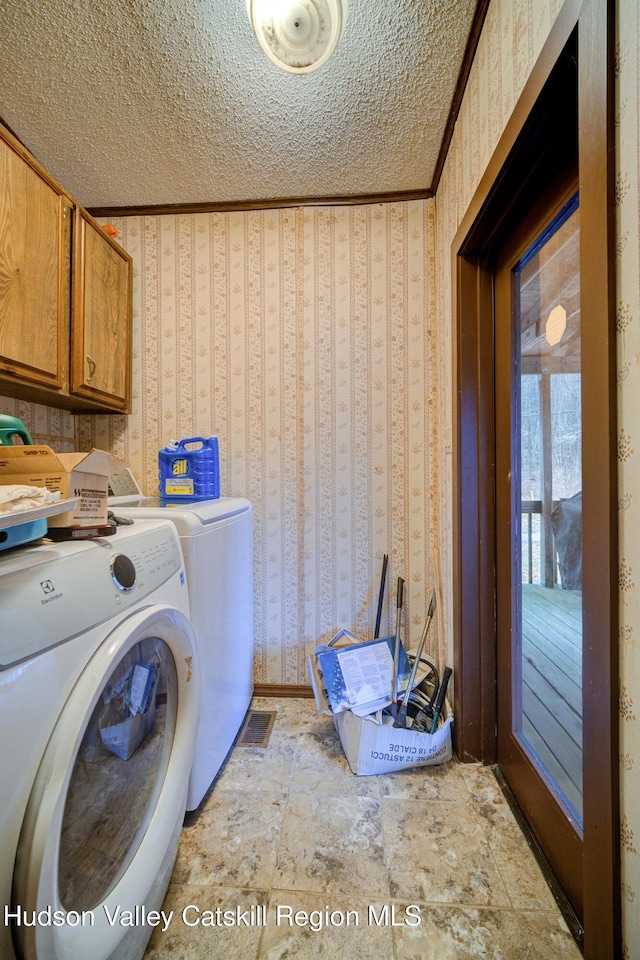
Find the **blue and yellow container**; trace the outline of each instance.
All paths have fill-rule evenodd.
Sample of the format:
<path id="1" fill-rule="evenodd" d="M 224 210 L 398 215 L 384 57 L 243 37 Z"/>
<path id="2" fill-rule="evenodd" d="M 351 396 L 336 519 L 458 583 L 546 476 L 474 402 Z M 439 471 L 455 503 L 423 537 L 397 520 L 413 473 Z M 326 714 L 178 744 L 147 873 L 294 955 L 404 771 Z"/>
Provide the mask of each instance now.
<path id="1" fill-rule="evenodd" d="M 176 501 L 194 501 L 220 498 L 220 475 L 218 437 L 201 438 L 197 437 L 178 441 L 173 440 L 158 453 L 159 495 L 161 499 Z"/>

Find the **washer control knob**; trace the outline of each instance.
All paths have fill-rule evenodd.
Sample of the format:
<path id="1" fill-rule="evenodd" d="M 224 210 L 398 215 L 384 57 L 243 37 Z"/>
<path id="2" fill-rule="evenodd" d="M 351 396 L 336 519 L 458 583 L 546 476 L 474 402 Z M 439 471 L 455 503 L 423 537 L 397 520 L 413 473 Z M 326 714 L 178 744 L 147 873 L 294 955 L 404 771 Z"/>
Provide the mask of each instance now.
<path id="1" fill-rule="evenodd" d="M 118 552 L 111 560 L 110 566 L 112 579 L 116 587 L 122 591 L 128 591 L 134 586 L 136 579 L 136 570 L 135 566 L 129 557 Z"/>

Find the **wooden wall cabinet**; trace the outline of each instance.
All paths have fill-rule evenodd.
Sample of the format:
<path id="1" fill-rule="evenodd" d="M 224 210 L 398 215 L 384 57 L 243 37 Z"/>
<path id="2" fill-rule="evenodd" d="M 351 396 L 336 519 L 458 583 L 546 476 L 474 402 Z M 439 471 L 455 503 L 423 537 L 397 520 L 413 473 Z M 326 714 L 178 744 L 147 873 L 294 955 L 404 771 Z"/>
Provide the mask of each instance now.
<path id="1" fill-rule="evenodd" d="M 131 372 L 131 257 L 105 233 L 97 222 L 80 206 L 76 205 L 74 217 L 72 329 L 71 350 L 71 393 L 122 412 L 129 411 Z"/>
<path id="2" fill-rule="evenodd" d="M 68 375 L 68 361 L 65 350 L 69 335 L 71 225 L 73 201 L 41 168 L 30 163 L 27 154 L 2 138 L 0 142 L 0 371 L 29 384 L 61 390 Z"/>
<path id="3" fill-rule="evenodd" d="M 81 412 L 129 412 L 131 400 L 131 259 L 4 127 L 0 126 L 0 394 Z"/>

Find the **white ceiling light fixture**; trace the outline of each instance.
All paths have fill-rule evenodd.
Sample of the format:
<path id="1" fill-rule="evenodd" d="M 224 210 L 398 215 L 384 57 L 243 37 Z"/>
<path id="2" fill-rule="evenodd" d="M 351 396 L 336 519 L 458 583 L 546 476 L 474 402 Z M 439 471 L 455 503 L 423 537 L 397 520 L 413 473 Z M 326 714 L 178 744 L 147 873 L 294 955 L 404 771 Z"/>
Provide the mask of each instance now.
<path id="1" fill-rule="evenodd" d="M 348 0 L 247 0 L 252 25 L 260 46 L 268 58 L 282 70 L 295 74 L 305 74 L 316 70 L 326 63 L 335 50 L 343 34 L 347 13 Z"/>

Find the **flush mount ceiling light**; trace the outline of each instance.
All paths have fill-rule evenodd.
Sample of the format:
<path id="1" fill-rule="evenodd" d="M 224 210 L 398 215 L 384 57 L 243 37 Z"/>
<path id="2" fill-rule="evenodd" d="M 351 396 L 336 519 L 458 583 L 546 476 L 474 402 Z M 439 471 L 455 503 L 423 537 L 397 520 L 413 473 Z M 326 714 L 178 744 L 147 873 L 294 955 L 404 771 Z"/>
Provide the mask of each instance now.
<path id="1" fill-rule="evenodd" d="M 343 32 L 347 13 L 347 0 L 247 0 L 253 28 L 261 48 L 269 59 L 280 68 L 294 74 L 310 73 L 325 64 L 335 50 Z"/>

